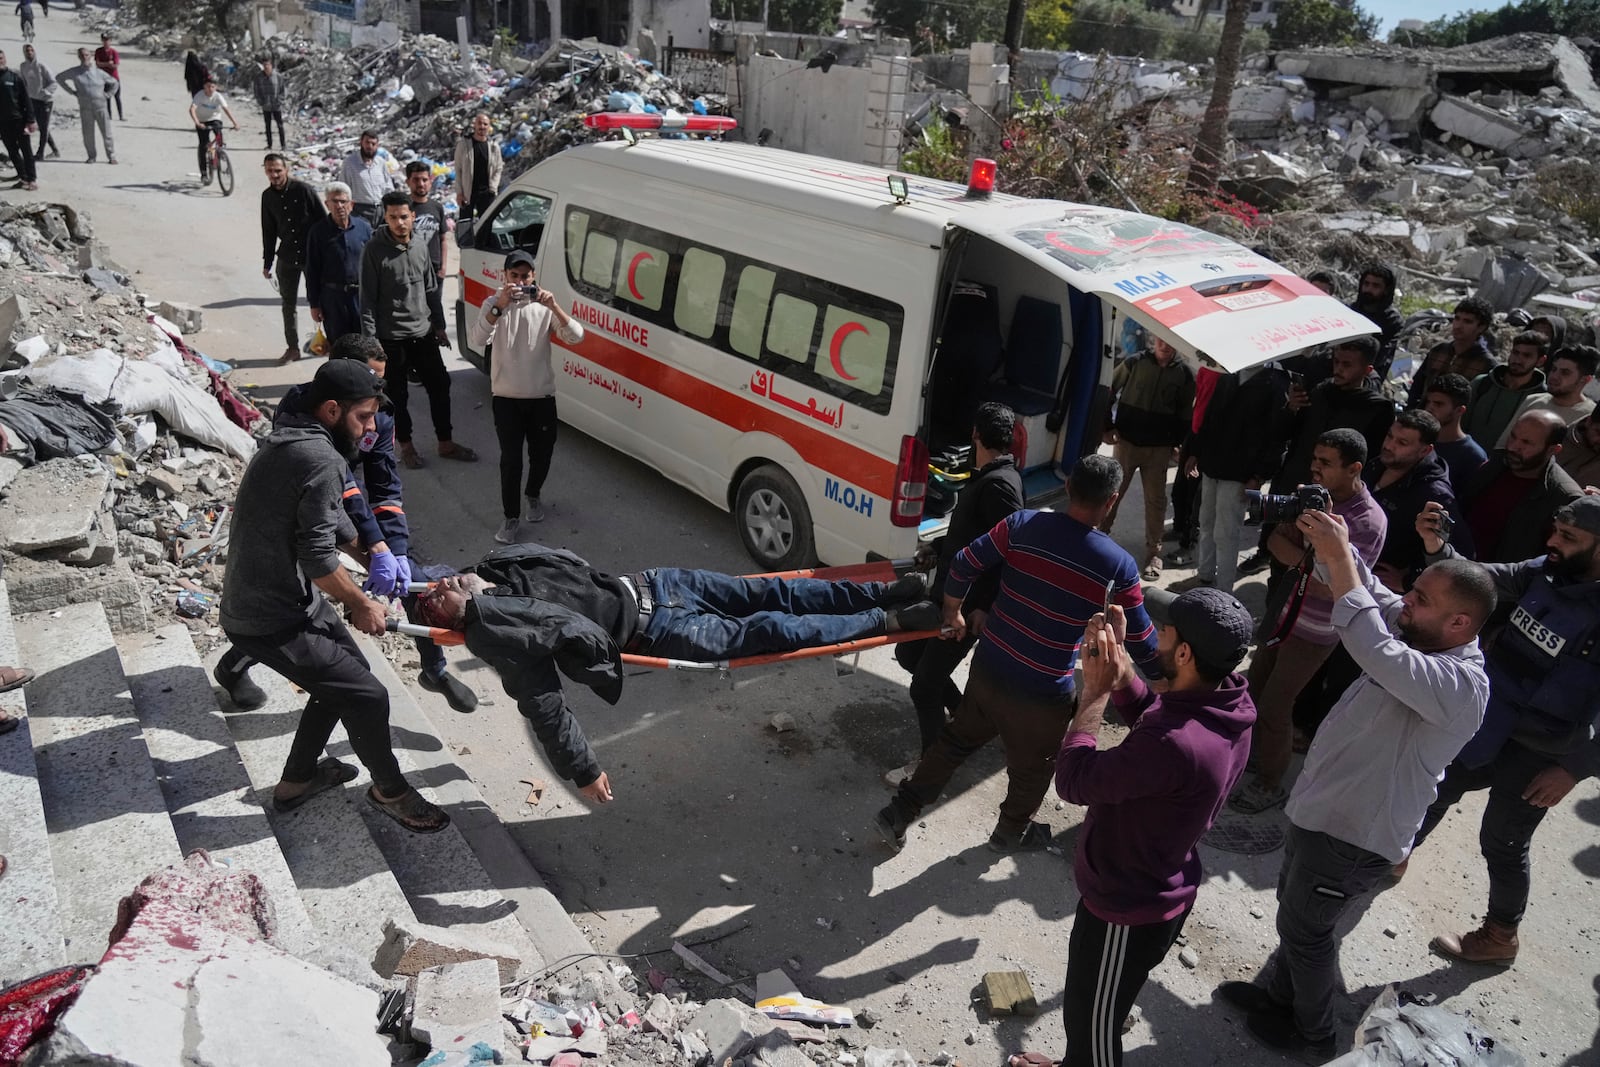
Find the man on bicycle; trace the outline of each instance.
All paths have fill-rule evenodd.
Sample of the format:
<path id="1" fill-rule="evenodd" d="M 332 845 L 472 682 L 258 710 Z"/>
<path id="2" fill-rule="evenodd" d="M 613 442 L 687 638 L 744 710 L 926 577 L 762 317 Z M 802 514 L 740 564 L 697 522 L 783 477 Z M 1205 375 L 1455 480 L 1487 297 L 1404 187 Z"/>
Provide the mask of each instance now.
<path id="1" fill-rule="evenodd" d="M 193 95 L 189 109 L 189 115 L 196 129 L 198 144 L 197 152 L 202 183 L 208 183 L 210 178 L 209 148 L 213 130 L 220 131 L 222 124 L 219 115 L 225 115 L 235 131 L 240 128 L 223 95 L 218 92 L 215 79 L 208 76 L 201 91 Z"/>

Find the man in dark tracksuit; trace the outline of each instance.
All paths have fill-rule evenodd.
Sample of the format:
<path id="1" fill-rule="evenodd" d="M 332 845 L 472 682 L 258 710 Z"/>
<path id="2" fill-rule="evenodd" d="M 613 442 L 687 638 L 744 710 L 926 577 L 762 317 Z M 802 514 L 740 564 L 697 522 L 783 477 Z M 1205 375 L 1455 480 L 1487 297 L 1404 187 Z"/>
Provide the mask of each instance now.
<path id="1" fill-rule="evenodd" d="M 363 251 L 374 233 L 367 221 L 352 214 L 352 191 L 342 182 L 329 183 L 324 193 L 329 216 L 314 223 L 307 234 L 305 272 L 311 316 L 320 326 L 330 347 L 346 334 L 361 334 L 360 274 Z"/>
<path id="2" fill-rule="evenodd" d="M 310 186 L 289 176 L 287 160 L 276 152 L 265 156 L 264 167 L 269 183 L 261 194 L 261 222 L 263 242 L 263 277 L 271 277 L 276 262 L 276 277 L 280 296 L 286 348 L 279 361 L 285 363 L 300 359 L 297 311 L 302 272 L 305 266 L 307 233 L 313 224 L 325 217 L 326 212 Z"/>
<path id="3" fill-rule="evenodd" d="M 373 777 L 368 801 L 415 833 L 434 832 L 448 825 L 449 817 L 409 786 L 396 760 L 389 735 L 389 696 L 327 598 L 337 600 L 360 631 L 377 636 L 386 632 L 385 606 L 365 595 L 340 564 L 339 551 L 356 551 L 356 531 L 340 504 L 350 460 L 373 425 L 382 395 L 382 378 L 352 360 L 334 360 L 319 369 L 307 398 L 309 414 L 288 416 L 256 452 L 240 481 L 230 529 L 230 551 L 220 610 L 222 630 L 243 655 L 276 671 L 309 694 L 272 802 L 279 811 L 295 808 L 316 794 L 355 779 L 357 768 L 322 756 L 335 725 L 343 724 L 354 752 Z"/>
<path id="4" fill-rule="evenodd" d="M 449 374 L 445 369 L 440 348 L 447 336 L 441 302 L 437 297 L 439 279 L 425 242 L 413 239 L 414 217 L 408 193 L 393 190 L 383 197 L 384 226 L 363 249 L 360 283 L 360 297 L 363 333 L 377 337 L 389 357 L 385 383 L 395 407 L 397 439 L 402 460 L 410 468 L 424 465 L 412 442 L 413 421 L 408 407 L 408 371 L 414 367 L 427 394 L 440 457 L 470 462 L 478 459 L 475 451 L 453 441 Z"/>
<path id="5" fill-rule="evenodd" d="M 740 578 L 699 570 L 660 568 L 618 577 L 600 572 L 572 552 L 523 543 L 496 550 L 463 575 L 444 580 L 418 600 L 417 616 L 431 626 L 464 631 L 466 647 L 500 674 L 503 687 L 532 726 L 556 775 L 574 782 L 585 797 L 601 804 L 613 799 L 609 782 L 562 693 L 560 675 L 585 685 L 610 704 L 621 698 L 623 652 L 703 662 L 831 645 L 900 630 L 933 630 L 940 618 L 919 575 L 908 575 L 893 582 L 833 582 L 816 579 Z"/>
<path id="6" fill-rule="evenodd" d="M 341 504 L 356 530 L 358 544 L 369 556 L 369 578 L 363 589 L 384 596 L 404 596 L 412 575 L 409 533 L 394 442 L 394 420 L 392 414 L 380 407 L 375 417 L 374 430 L 359 441 L 359 453 L 347 469 Z M 423 688 L 443 695 L 455 711 L 466 713 L 475 710 L 478 700 L 471 689 L 448 672 L 444 650 L 430 638 L 416 637 L 421 666 L 418 682 Z M 246 676 L 251 660 L 236 648 L 224 656 L 213 673 L 237 707 L 246 711 L 264 704 L 267 695 Z M 377 342 L 358 333 L 348 334 L 333 345 L 328 359 L 350 359 L 362 362 L 381 378 L 386 359 Z M 275 425 L 309 412 L 313 387 L 309 383 L 291 387 L 275 414 Z M 405 597 L 409 610 L 414 598 Z"/>
<path id="7" fill-rule="evenodd" d="M 1557 510 L 1546 556 L 1517 563 L 1485 563 L 1502 605 L 1515 605 L 1485 656 L 1490 695 L 1482 726 L 1447 769 L 1414 842 L 1415 851 L 1466 792 L 1489 790 L 1478 836 L 1489 879 L 1488 909 L 1478 930 L 1435 937 L 1431 946 L 1442 955 L 1465 962 L 1511 966 L 1519 950 L 1518 929 L 1530 898 L 1530 841 L 1549 809 L 1562 801 L 1578 782 L 1600 774 L 1600 528 L 1600 496 L 1581 496 Z M 1415 520 L 1431 562 L 1456 553 L 1437 536 L 1437 511 L 1430 509 Z"/>
<path id="8" fill-rule="evenodd" d="M 37 189 L 34 157 L 30 135 L 36 130 L 32 101 L 22 76 L 8 67 L 4 52 L 0 50 L 0 137 L 17 171 L 17 186 L 27 190 Z"/>
<path id="9" fill-rule="evenodd" d="M 975 475 L 961 490 L 945 535 L 919 550 L 919 563 L 934 561 L 933 600 L 940 603 L 951 563 L 956 553 L 1024 506 L 1023 487 L 1014 456 L 1010 455 L 1016 418 L 1010 408 L 993 401 L 979 406 L 972 435 Z M 912 676 L 909 692 L 917 714 L 920 737 L 919 756 L 933 744 L 945 723 L 946 713 L 959 705 L 963 693 L 950 676 L 976 642 L 983 626 L 978 622 L 959 641 L 927 640 L 903 642 L 895 646 L 895 658 Z M 969 619 L 986 614 L 998 593 L 1000 576 L 997 572 L 980 577 L 968 594 L 963 609 Z"/>

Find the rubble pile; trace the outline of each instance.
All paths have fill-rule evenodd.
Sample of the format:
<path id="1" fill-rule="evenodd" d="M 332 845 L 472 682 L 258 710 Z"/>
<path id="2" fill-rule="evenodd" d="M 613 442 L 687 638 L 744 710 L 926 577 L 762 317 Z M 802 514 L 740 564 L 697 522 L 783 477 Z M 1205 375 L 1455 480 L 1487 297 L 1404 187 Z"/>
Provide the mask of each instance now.
<path id="1" fill-rule="evenodd" d="M 203 324 L 200 310 L 155 300 L 141 293 L 95 242 L 90 217 L 66 204 L 0 205 L 0 543 L 13 612 L 39 611 L 88 600 L 102 600 L 115 630 L 137 630 L 149 625 L 152 604 L 162 615 L 175 611 L 201 628 L 221 586 L 231 492 L 266 420 L 219 377 L 230 368 L 191 348 L 177 322 L 193 333 Z"/>
<path id="2" fill-rule="evenodd" d="M 1268 247 L 1284 261 L 1307 267 L 1379 257 L 1406 267 L 1413 289 L 1439 295 L 1478 290 L 1505 312 L 1548 290 L 1542 302 L 1592 318 L 1600 308 L 1600 267 L 1587 249 L 1594 242 L 1589 223 L 1558 206 L 1539 174 L 1552 166 L 1588 166 L 1600 141 L 1600 96 L 1585 52 L 1564 37 L 1522 34 L 1453 49 L 1415 50 L 1379 45 L 1280 53 L 1260 59 L 1235 92 L 1232 120 L 1237 149 L 1224 188 L 1259 208 L 1273 212 Z"/>
<path id="3" fill-rule="evenodd" d="M 726 98 L 690 95 L 650 63 L 620 49 L 590 41 L 562 40 L 536 59 L 525 59 L 497 45 L 481 57 L 463 58 L 458 46 L 434 35 L 399 33 L 396 43 L 337 49 L 319 45 L 300 35 L 277 35 L 246 50 L 230 51 L 222 42 L 190 32 L 129 27 L 133 41 L 153 54 L 180 60 L 191 47 L 235 99 L 250 99 L 258 59 L 271 55 L 283 77 L 288 119 L 303 146 L 289 153 L 295 177 L 318 184 L 332 180 L 344 155 L 354 148 L 362 129 L 378 129 L 387 166 L 398 177 L 407 163 L 419 159 L 430 164 L 448 213 L 455 213 L 453 149 L 477 112 L 488 111 L 501 146 L 507 182 L 548 155 L 601 136 L 583 125 L 584 115 L 600 112 L 727 114 Z M 115 24 L 115 10 L 85 16 L 96 31 Z"/>

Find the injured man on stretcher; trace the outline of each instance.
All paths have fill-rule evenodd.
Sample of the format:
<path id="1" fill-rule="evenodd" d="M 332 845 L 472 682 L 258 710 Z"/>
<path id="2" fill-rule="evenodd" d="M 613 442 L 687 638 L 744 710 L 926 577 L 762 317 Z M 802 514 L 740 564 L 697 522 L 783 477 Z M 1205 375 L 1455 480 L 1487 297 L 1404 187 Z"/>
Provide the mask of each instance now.
<path id="1" fill-rule="evenodd" d="M 531 724 L 555 773 L 575 783 L 586 798 L 602 804 L 612 799 L 611 785 L 582 729 L 565 702 L 559 674 L 587 686 L 610 704 L 621 698 L 623 652 L 706 662 L 829 645 L 901 631 L 937 630 L 940 624 L 940 609 L 929 600 L 922 575 L 911 574 L 889 583 L 738 577 L 702 570 L 663 568 L 616 576 L 601 573 L 571 552 L 524 543 L 497 550 L 463 574 L 442 580 L 417 600 L 417 619 L 431 626 L 462 631 L 468 649 L 498 672 L 505 690 Z"/>

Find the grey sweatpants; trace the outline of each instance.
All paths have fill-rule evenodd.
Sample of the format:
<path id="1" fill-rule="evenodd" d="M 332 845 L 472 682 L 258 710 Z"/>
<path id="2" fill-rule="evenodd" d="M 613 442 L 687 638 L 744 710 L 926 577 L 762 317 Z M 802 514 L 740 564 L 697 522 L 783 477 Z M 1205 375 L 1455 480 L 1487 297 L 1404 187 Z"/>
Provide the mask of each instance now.
<path id="1" fill-rule="evenodd" d="M 105 145 L 105 149 L 108 159 L 115 159 L 114 141 L 111 130 L 111 119 L 109 103 L 95 104 L 80 99 L 79 104 L 80 121 L 88 161 L 95 162 L 97 155 L 95 128 L 98 126 Z"/>

